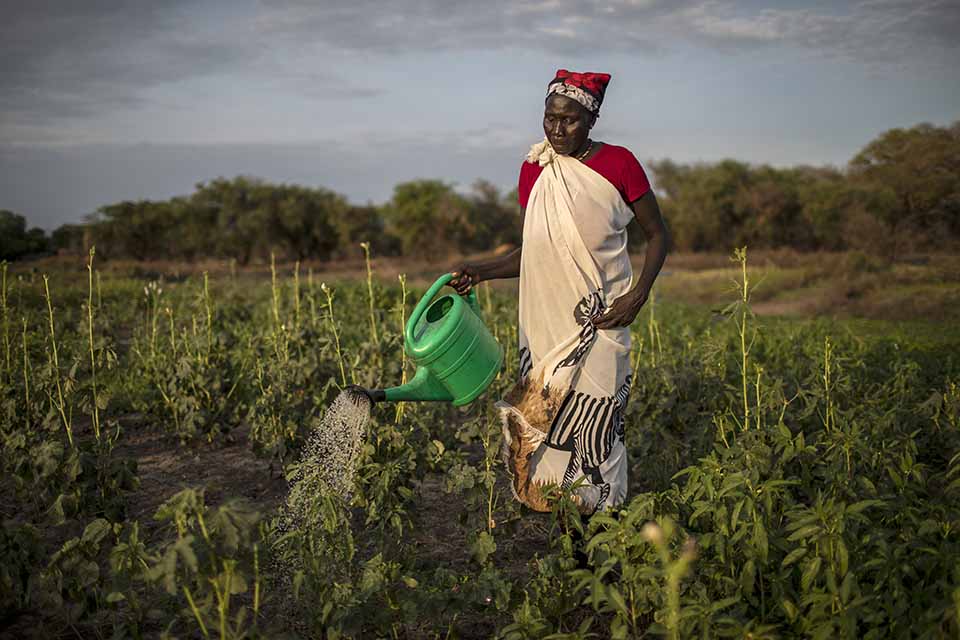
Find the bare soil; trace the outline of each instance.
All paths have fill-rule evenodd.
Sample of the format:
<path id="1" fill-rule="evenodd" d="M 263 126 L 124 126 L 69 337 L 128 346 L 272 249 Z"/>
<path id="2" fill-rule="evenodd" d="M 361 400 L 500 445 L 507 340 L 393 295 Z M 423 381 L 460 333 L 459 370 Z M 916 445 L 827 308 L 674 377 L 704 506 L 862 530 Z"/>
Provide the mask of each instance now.
<path id="1" fill-rule="evenodd" d="M 239 497 L 267 515 L 274 513 L 284 501 L 288 488 L 287 482 L 277 470 L 250 450 L 244 428 L 233 432 L 231 441 L 185 445 L 155 427 L 139 424 L 135 416 L 129 419 L 116 454 L 138 460 L 139 487 L 128 497 L 129 519 L 139 521 L 146 538 L 153 541 L 172 532 L 161 532 L 153 516 L 163 502 L 182 489 L 203 487 L 206 504 L 213 505 Z M 442 567 L 463 576 L 477 570 L 469 546 L 469 537 L 476 528 L 460 517 L 468 510 L 461 496 L 445 493 L 443 475 L 431 474 L 420 481 L 411 514 L 413 526 L 404 533 L 403 543 L 415 554 L 417 566 L 427 575 Z M 516 588 L 523 588 L 530 575 L 531 562 L 548 551 L 549 515 L 526 511 L 523 516 L 496 525 L 508 528 L 509 533 L 498 537 L 498 546 L 492 560 L 512 581 Z M 507 622 L 490 602 L 475 602 L 472 611 L 459 608 L 457 616 L 444 620 L 426 620 L 406 638 L 450 638 L 489 638 Z M 505 477 L 497 486 L 497 504 L 504 505 L 513 500 Z M 468 450 L 469 457 L 475 462 L 483 453 L 478 450 Z"/>
<path id="2" fill-rule="evenodd" d="M 246 427 L 233 431 L 228 439 L 221 439 L 211 443 L 199 443 L 183 445 L 176 439 L 156 428 L 145 426 L 127 427 L 115 452 L 120 456 L 137 460 L 139 487 L 128 498 L 128 519 L 139 521 L 142 527 L 149 532 L 157 523 L 152 519 L 159 506 L 176 493 L 187 488 L 204 488 L 205 503 L 219 504 L 232 498 L 241 498 L 257 509 L 271 511 L 279 505 L 287 491 L 287 483 L 278 469 L 272 468 L 269 461 L 255 456 L 248 446 Z"/>

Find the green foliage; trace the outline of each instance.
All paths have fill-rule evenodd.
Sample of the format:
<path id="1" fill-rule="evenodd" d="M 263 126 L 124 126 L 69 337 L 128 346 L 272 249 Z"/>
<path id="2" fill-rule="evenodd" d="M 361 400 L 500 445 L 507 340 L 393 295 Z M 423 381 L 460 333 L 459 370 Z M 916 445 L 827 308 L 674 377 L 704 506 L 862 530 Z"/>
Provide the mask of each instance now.
<path id="1" fill-rule="evenodd" d="M 325 315 L 317 312 L 319 302 L 312 281 L 304 293 L 299 288 L 299 273 L 294 270 L 295 286 L 286 291 L 277 282 L 275 268 L 271 286 L 271 310 L 267 323 L 269 330 L 265 340 L 249 340 L 246 345 L 255 364 L 256 397 L 248 417 L 252 426 L 250 438 L 258 452 L 277 458 L 281 465 L 291 462 L 291 454 L 297 451 L 313 421 L 305 421 L 303 417 L 311 414 L 313 407 L 325 404 L 335 389 L 334 368 L 335 344 L 325 336 Z M 322 387 L 314 381 L 325 380 Z"/>
<path id="2" fill-rule="evenodd" d="M 391 199 L 381 206 L 350 204 L 344 196 L 327 189 L 270 183 L 258 178 L 240 176 L 197 183 L 194 193 L 164 201 L 125 201 L 102 206 L 83 224 L 62 225 L 48 238 L 42 229 L 27 229 L 24 216 L 0 210 L 0 259 L 13 259 L 54 249 L 79 254 L 94 242 L 106 258 L 160 259 L 193 261 L 213 258 L 234 259 L 241 265 L 266 261 L 274 254 L 284 260 L 359 258 L 358 245 L 366 241 L 377 255 L 430 256 L 487 251 L 520 241 L 519 207 L 515 189 L 504 195 L 488 181 L 478 179 L 469 190 L 459 191 L 441 180 L 414 180 L 396 185 Z M 659 200 L 675 246 L 688 251 L 727 251 L 746 244 L 756 249 L 791 247 L 801 251 L 858 249 L 893 262 L 912 251 L 956 251 L 960 237 L 960 122 L 943 127 L 926 124 L 886 131 L 867 144 L 844 168 L 799 166 L 780 168 L 728 159 L 713 163 L 680 164 L 667 159 L 649 163 Z M 634 223 L 630 235 L 631 245 L 640 248 L 645 238 Z"/>
<path id="3" fill-rule="evenodd" d="M 55 252 L 62 251 L 67 253 L 78 254 L 82 254 L 86 245 L 91 244 L 84 239 L 87 233 L 86 227 L 81 224 L 64 224 L 57 228 L 50 234 L 49 248 Z"/>
<path id="4" fill-rule="evenodd" d="M 389 230 L 400 239 L 403 253 L 410 256 L 423 257 L 442 251 L 451 252 L 456 245 L 456 241 L 464 229 L 468 214 L 466 201 L 449 185 L 437 180 L 419 180 L 396 185 L 391 201 L 384 211 Z"/>
<path id="5" fill-rule="evenodd" d="M 337 247 L 358 229 L 353 210 L 342 196 L 321 188 L 313 189 L 292 185 L 273 185 L 257 179 L 238 177 L 233 180 L 220 179 L 198 184 L 194 194 L 162 202 L 128 201 L 101 207 L 89 222 L 94 241 L 110 257 L 131 257 L 137 259 L 174 258 L 190 260 L 210 256 L 233 257 L 244 265 L 254 258 L 262 260 L 277 250 L 290 259 L 317 258 L 327 260 Z"/>
<path id="6" fill-rule="evenodd" d="M 51 557 L 42 578 L 47 584 L 42 592 L 46 605 L 62 610 L 68 622 L 78 622 L 93 614 L 101 607 L 104 594 L 101 588 L 101 569 L 98 559 L 102 543 L 111 532 L 111 524 L 104 519 L 95 519 L 85 527 L 81 536 L 70 539 Z"/>
<path id="7" fill-rule="evenodd" d="M 49 246 L 44 230 L 37 228 L 27 229 L 26 220 L 23 216 L 8 210 L 0 210 L 0 260 L 13 260 L 29 254 L 35 254 L 45 252 Z"/>
<path id="8" fill-rule="evenodd" d="M 960 173 L 960 121 L 946 128 L 923 124 L 907 129 L 891 129 L 872 141 L 849 162 L 854 181 L 871 192 L 882 194 L 882 202 L 869 212 L 891 237 L 886 244 L 891 258 L 895 260 L 901 250 L 912 249 L 916 242 L 901 236 L 921 234 L 928 243 L 939 243 L 960 233 L 960 185 L 957 178 Z"/>
<path id="9" fill-rule="evenodd" d="M 798 167 L 781 169 L 765 166 L 754 167 L 731 159 L 712 164 L 681 165 L 666 159 L 652 164 L 662 208 L 677 247 L 692 251 L 713 250 L 729 251 L 746 243 L 755 248 L 792 247 L 801 250 L 823 249 L 830 250 L 861 249 L 895 260 L 904 251 L 955 248 L 960 232 L 960 122 L 943 128 L 925 124 L 908 129 L 893 129 L 882 134 L 851 159 L 845 172 L 827 168 Z"/>
<path id="10" fill-rule="evenodd" d="M 937 638 L 957 635 L 960 542 L 960 364 L 957 333 L 943 326 L 934 338 L 907 328 L 827 321 L 772 321 L 751 313 L 756 276 L 739 250 L 734 302 L 719 314 L 652 299 L 633 328 L 635 380 L 626 418 L 631 487 L 629 503 L 584 520 L 567 493 L 552 488 L 553 513 L 531 514 L 513 502 L 499 462 L 500 424 L 490 402 L 459 409 L 431 402 L 376 406 L 358 456 L 350 499 L 322 490 L 306 497 L 302 522 L 284 521 L 268 500 L 254 508 L 212 488 L 170 489 L 152 522 L 129 518 L 138 472 L 130 453 L 137 431 L 170 435 L 164 445 L 180 455 L 196 447 L 212 452 L 229 442 L 298 478 L 297 453 L 344 381 L 379 388 L 402 380 L 402 292 L 376 282 L 322 284 L 299 270 L 277 267 L 272 283 L 233 279 L 143 283 L 109 276 L 100 297 L 91 269 L 74 288 L 61 284 L 67 273 L 48 279 L 55 296 L 46 296 L 42 278 L 10 272 L 2 290 L 0 433 L 4 522 L 0 531 L 0 610 L 18 633 L 20 620 L 36 620 L 40 635 L 98 637 L 301 637 L 706 638 Z M 485 288 L 479 295 L 486 321 L 508 352 L 506 367 L 486 398 L 504 393 L 516 375 L 514 301 Z M 99 408 L 100 438 L 95 435 L 93 403 Z"/>
<path id="11" fill-rule="evenodd" d="M 180 320 L 175 306 L 168 306 L 163 299 L 163 288 L 156 282 L 149 283 L 144 289 L 146 306 L 144 323 L 139 329 L 133 349 L 140 375 L 130 382 L 138 387 L 131 391 L 133 407 L 169 424 L 173 432 L 185 442 L 202 435 L 209 440 L 229 431 L 238 422 L 241 408 L 233 399 L 250 363 L 245 357 L 233 357 L 229 345 L 237 339 L 232 331 L 216 331 L 219 313 L 210 291 L 206 274 L 186 307 L 189 319 Z"/>
<path id="12" fill-rule="evenodd" d="M 86 244 L 95 243 L 105 258 L 201 260 L 213 257 L 234 259 L 242 266 L 254 261 L 266 262 L 273 254 L 284 260 L 329 259 L 359 256 L 356 247 L 364 241 L 378 255 L 404 254 L 418 256 L 437 251 L 485 251 L 506 243 L 519 243 L 519 209 L 514 192 L 504 197 L 493 184 L 479 179 L 468 194 L 460 194 L 444 182 L 425 180 L 397 184 L 392 200 L 382 207 L 352 205 L 346 198 L 327 189 L 273 184 L 256 178 L 238 177 L 228 180 L 221 178 L 197 185 L 193 194 L 164 201 L 125 201 L 100 207 L 84 225 L 63 225 L 54 232 L 50 241 L 55 249 L 80 253 Z M 23 218 L 7 212 L 10 242 L 25 235 Z M 41 246 L 11 245 L 10 260 L 26 253 L 46 250 L 46 237 L 38 229 Z"/>
<path id="13" fill-rule="evenodd" d="M 154 518 L 175 527 L 176 539 L 163 547 L 157 555 L 157 561 L 143 574 L 146 582 L 162 587 L 168 597 L 184 597 L 188 606 L 186 611 L 179 607 L 178 616 L 167 627 L 168 633 L 174 633 L 182 624 L 185 629 L 199 628 L 205 637 L 238 638 L 246 636 L 256 625 L 259 606 L 260 581 L 258 551 L 262 543 L 262 531 L 258 526 L 261 515 L 235 500 L 214 508 L 206 507 L 202 490 L 186 489 L 173 496 L 159 508 Z M 241 597 L 247 594 L 254 594 L 253 603 L 249 604 Z"/>
<path id="14" fill-rule="evenodd" d="M 4 617 L 25 608 L 30 601 L 31 593 L 35 588 L 36 576 L 35 572 L 44 555 L 44 549 L 37 528 L 29 524 L 19 524 L 4 520 L 0 526 L 0 593 L 0 612 Z"/>

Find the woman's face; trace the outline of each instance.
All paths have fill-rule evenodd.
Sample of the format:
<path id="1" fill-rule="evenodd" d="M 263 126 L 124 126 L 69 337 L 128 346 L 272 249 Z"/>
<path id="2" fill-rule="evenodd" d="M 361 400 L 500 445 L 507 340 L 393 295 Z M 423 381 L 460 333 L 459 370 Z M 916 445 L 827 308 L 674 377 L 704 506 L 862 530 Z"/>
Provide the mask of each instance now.
<path id="1" fill-rule="evenodd" d="M 556 94 L 552 94 L 546 99 L 543 123 L 544 132 L 549 142 L 557 153 L 563 155 L 569 155 L 580 149 L 586 141 L 593 121 L 593 115 L 578 102 L 570 98 Z"/>

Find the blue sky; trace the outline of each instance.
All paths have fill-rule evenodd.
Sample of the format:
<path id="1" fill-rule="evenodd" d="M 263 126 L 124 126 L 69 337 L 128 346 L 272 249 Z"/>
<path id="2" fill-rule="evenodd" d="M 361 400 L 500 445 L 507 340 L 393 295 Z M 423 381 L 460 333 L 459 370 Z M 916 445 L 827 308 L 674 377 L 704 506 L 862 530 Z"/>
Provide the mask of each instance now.
<path id="1" fill-rule="evenodd" d="M 683 162 L 736 158 L 756 163 L 842 165 L 880 131 L 927 122 L 944 125 L 960 118 L 960 4 L 954 0 L 872 0 L 864 2 L 724 2 L 719 0 L 519 1 L 360 0 L 318 3 L 296 0 L 155 3 L 93 0 L 83 3 L 38 1 L 4 8 L 5 21 L 0 28 L 0 207 L 23 213 L 31 224 L 47 228 L 80 220 L 101 205 L 124 199 L 158 199 L 191 192 L 196 182 L 241 174 L 330 188 L 359 203 L 386 201 L 396 183 L 415 178 L 441 178 L 466 189 L 478 177 L 509 190 L 528 146 L 542 137 L 540 118 L 545 87 L 557 67 L 613 74 L 594 138 L 630 147 L 642 162 L 667 157 Z"/>

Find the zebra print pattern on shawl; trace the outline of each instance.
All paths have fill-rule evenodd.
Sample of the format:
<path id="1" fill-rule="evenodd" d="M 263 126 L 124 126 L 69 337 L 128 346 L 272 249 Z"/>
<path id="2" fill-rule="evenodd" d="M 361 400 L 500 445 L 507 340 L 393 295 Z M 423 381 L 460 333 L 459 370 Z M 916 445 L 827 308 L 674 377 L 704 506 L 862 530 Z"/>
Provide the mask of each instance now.
<path id="1" fill-rule="evenodd" d="M 525 347 L 521 347 L 519 351 L 519 380 L 523 381 L 527 376 L 533 367 L 532 357 L 529 348 Z"/>
<path id="2" fill-rule="evenodd" d="M 606 304 L 600 291 L 596 291 L 581 299 L 574 310 L 574 319 L 581 327 L 577 346 L 564 358 L 558 362 L 552 373 L 556 374 L 562 367 L 569 367 L 577 365 L 584 357 L 596 338 L 597 331 L 593 323 L 606 309 Z"/>
<path id="3" fill-rule="evenodd" d="M 595 484 L 606 485 L 598 469 L 610 455 L 616 441 L 624 438 L 624 412 L 629 395 L 631 378 L 629 374 L 614 396 L 600 398 L 572 390 L 568 393 L 555 418 L 547 438 L 547 445 L 559 450 L 571 452 L 571 458 L 564 475 L 562 486 L 569 487 L 580 475 L 585 475 Z"/>

